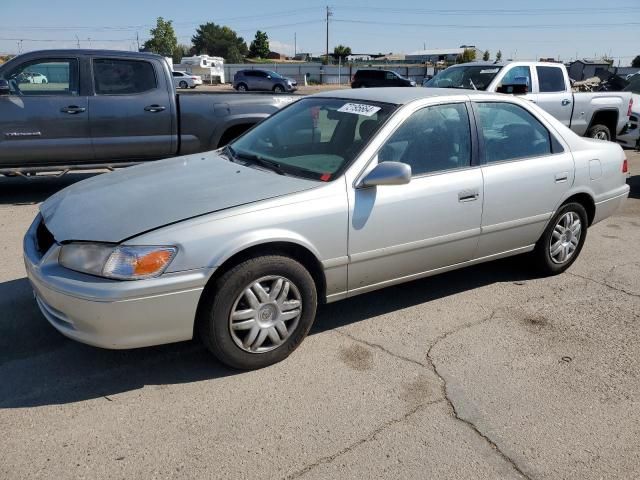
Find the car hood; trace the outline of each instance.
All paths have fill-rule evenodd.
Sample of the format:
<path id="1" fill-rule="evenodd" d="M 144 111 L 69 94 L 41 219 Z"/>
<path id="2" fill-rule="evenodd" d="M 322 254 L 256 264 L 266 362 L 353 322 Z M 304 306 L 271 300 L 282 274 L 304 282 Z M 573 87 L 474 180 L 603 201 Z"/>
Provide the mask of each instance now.
<path id="1" fill-rule="evenodd" d="M 55 194 L 40 206 L 40 212 L 48 229 L 58 242 L 75 241 L 120 242 L 141 233 L 190 218 L 238 206 L 302 191 L 316 187 L 318 183 L 311 180 L 279 175 L 274 172 L 245 166 L 230 161 L 214 152 L 203 153 L 157 161 L 96 176 L 73 185 Z"/>

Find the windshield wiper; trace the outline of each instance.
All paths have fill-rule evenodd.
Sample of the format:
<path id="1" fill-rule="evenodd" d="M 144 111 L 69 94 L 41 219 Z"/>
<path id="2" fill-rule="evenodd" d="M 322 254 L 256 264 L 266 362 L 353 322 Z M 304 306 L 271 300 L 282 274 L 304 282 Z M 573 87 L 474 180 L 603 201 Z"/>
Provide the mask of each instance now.
<path id="1" fill-rule="evenodd" d="M 264 159 L 258 155 L 250 153 L 242 152 L 236 152 L 233 148 L 228 146 L 227 149 L 234 159 L 238 158 L 244 160 L 255 163 L 260 166 L 271 170 L 281 175 L 286 175 L 286 173 L 278 163 L 274 162 Z"/>

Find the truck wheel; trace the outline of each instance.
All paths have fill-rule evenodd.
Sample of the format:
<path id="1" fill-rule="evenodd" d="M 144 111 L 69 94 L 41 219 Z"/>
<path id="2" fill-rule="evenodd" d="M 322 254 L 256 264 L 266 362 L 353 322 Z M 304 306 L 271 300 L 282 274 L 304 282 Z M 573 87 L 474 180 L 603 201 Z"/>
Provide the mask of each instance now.
<path id="1" fill-rule="evenodd" d="M 284 87 L 280 85 L 276 85 L 275 87 L 274 85 L 273 91 L 276 93 L 281 93 L 285 91 Z"/>
<path id="2" fill-rule="evenodd" d="M 239 91 L 245 92 L 243 91 L 248 91 L 248 89 L 247 85 L 243 83 L 239 83 L 236 88 Z"/>
<path id="3" fill-rule="evenodd" d="M 609 141 L 611 140 L 611 132 L 607 126 L 601 124 L 597 124 L 588 129 L 586 136 L 590 138 Z"/>
<path id="4" fill-rule="evenodd" d="M 183 80 L 179 82 L 179 87 L 183 89 L 187 89 L 188 87 L 188 86 L 187 82 Z"/>
<path id="5" fill-rule="evenodd" d="M 298 347 L 307 334 L 315 318 L 317 303 L 317 293 L 314 281 L 307 269 L 291 258 L 278 255 L 269 255 L 249 259 L 232 268 L 217 279 L 211 287 L 206 289 L 199 309 L 198 328 L 203 343 L 220 361 L 231 367 L 239 369 L 253 369 L 262 368 L 283 360 Z"/>

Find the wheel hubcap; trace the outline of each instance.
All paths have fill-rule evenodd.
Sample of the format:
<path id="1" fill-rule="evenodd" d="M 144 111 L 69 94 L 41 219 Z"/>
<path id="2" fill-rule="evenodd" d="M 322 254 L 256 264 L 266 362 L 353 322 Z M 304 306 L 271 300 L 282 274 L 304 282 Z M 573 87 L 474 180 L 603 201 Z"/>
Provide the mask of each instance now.
<path id="1" fill-rule="evenodd" d="M 578 246 L 580 239 L 582 226 L 580 217 L 574 212 L 568 212 L 560 218 L 554 228 L 551 238 L 549 248 L 550 257 L 555 264 L 564 264 L 572 258 Z"/>
<path id="2" fill-rule="evenodd" d="M 298 288 L 287 278 L 280 276 L 269 276 L 261 278 L 247 286 L 235 300 L 229 318 L 229 325 L 232 338 L 238 347 L 249 353 L 263 353 L 273 350 L 283 344 L 295 330 L 299 322 L 302 311 L 301 297 Z"/>
<path id="3" fill-rule="evenodd" d="M 606 133 L 604 132 L 597 132 L 594 136 L 593 138 L 603 140 L 608 140 L 608 137 Z"/>

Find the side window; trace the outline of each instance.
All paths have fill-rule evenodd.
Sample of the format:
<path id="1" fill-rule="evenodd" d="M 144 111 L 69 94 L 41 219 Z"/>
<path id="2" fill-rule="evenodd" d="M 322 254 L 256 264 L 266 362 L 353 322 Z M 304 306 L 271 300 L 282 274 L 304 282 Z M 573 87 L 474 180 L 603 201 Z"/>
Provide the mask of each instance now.
<path id="1" fill-rule="evenodd" d="M 146 61 L 118 59 L 95 59 L 93 62 L 93 68 L 95 91 L 97 95 L 138 94 L 157 88 L 157 82 L 153 65 Z"/>
<path id="2" fill-rule="evenodd" d="M 564 92 L 566 89 L 564 77 L 562 69 L 557 67 L 541 66 L 537 66 L 536 69 L 538 77 L 539 87 L 539 92 Z"/>
<path id="3" fill-rule="evenodd" d="M 529 66 L 516 66 L 507 71 L 505 75 L 502 79 L 499 86 L 506 85 L 510 85 L 526 83 L 529 92 L 531 92 L 532 88 L 531 71 Z"/>
<path id="4" fill-rule="evenodd" d="M 411 165 L 413 176 L 435 172 L 466 167 L 471 164 L 471 134 L 467 110 L 465 104 L 448 104 L 424 108 L 412 114 L 392 135 L 378 153 L 379 161 L 398 161 Z"/>
<path id="5" fill-rule="evenodd" d="M 550 133 L 543 124 L 525 109 L 515 104 L 499 102 L 490 103 L 476 103 L 479 118 L 480 128 L 484 141 L 485 162 L 490 163 L 516 159 L 549 155 L 553 153 Z"/>
<path id="6" fill-rule="evenodd" d="M 386 72 L 386 79 L 389 80 L 394 80 L 396 79 L 396 75 L 392 72 Z"/>
<path id="7" fill-rule="evenodd" d="M 68 95 L 79 95 L 79 82 L 78 63 L 76 59 L 49 59 L 26 63 L 19 66 L 7 75 L 12 94 L 25 95 L 51 96 Z"/>
<path id="8" fill-rule="evenodd" d="M 172 72 L 173 77 L 180 77 L 183 75 L 179 72 L 173 71 L 175 72 Z"/>

